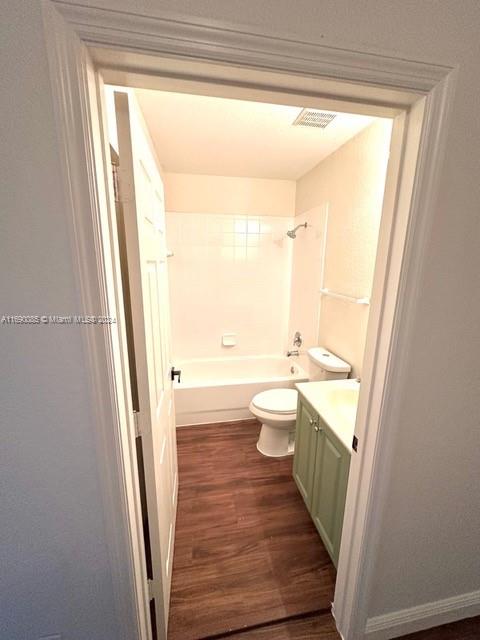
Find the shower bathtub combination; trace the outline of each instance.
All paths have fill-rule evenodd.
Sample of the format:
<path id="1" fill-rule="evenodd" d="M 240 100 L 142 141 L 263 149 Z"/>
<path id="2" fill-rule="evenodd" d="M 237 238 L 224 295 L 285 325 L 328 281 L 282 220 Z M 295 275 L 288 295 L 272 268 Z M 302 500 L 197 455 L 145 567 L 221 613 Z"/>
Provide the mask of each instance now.
<path id="1" fill-rule="evenodd" d="M 262 391 L 274 388 L 293 388 L 295 383 L 307 381 L 308 377 L 303 368 L 296 362 L 284 356 L 254 356 L 223 359 L 197 359 L 177 361 L 176 366 L 182 370 L 181 383 L 175 382 L 175 399 L 177 426 L 196 425 L 245 419 L 253 417 L 248 408 L 252 397 Z"/>

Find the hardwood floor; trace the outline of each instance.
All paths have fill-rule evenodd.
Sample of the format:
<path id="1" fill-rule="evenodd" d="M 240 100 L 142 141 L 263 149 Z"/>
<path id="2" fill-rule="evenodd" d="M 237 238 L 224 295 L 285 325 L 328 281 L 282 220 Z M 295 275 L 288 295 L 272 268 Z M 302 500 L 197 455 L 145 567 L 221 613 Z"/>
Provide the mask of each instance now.
<path id="1" fill-rule="evenodd" d="M 294 620 L 280 624 L 267 625 L 261 628 L 226 636 L 220 636 L 215 640 L 264 640 L 340 640 L 340 636 L 336 631 L 334 622 L 331 614 L 327 613 L 311 616 L 298 620 Z M 424 631 L 402 636 L 402 640 L 480 640 L 480 617 L 476 617 Z"/>
<path id="2" fill-rule="evenodd" d="M 178 429 L 179 493 L 169 626 L 169 640 L 197 640 L 303 613 L 329 610 L 334 591 L 335 571 L 298 492 L 291 475 L 292 457 L 279 459 L 267 458 L 258 453 L 256 446 L 260 425 L 254 421 Z M 253 630 L 251 638 L 289 637 L 280 624 L 277 637 L 262 629 Z M 320 624 L 313 620 L 303 621 L 304 625 Z"/>
<path id="3" fill-rule="evenodd" d="M 305 508 L 291 476 L 292 458 L 268 459 L 258 453 L 255 446 L 260 425 L 252 420 L 238 423 L 183 428 L 178 431 L 178 449 L 180 482 L 169 625 L 169 640 L 296 640 L 341 640 L 329 611 L 334 591 L 335 571 Z M 405 636 L 403 640 L 480 640 L 480 616 Z M 283 618 L 298 616 L 288 621 Z"/>
<path id="4" fill-rule="evenodd" d="M 336 630 L 333 618 L 329 612 L 318 614 L 300 619 L 266 625 L 252 630 L 228 635 L 219 636 L 214 640 L 326 640 L 341 640 L 339 635 Z"/>
<path id="5" fill-rule="evenodd" d="M 449 624 L 423 631 L 403 636 L 402 640 L 480 640 L 480 617 L 470 618 Z"/>

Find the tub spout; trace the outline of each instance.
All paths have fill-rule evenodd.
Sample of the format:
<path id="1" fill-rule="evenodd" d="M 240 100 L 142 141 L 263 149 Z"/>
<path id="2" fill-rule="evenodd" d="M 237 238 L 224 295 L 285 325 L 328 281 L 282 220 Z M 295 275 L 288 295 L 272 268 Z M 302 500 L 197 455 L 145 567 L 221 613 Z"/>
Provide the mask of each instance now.
<path id="1" fill-rule="evenodd" d="M 299 356 L 299 350 L 297 349 L 295 350 L 290 350 L 286 352 L 287 357 L 295 356 Z"/>

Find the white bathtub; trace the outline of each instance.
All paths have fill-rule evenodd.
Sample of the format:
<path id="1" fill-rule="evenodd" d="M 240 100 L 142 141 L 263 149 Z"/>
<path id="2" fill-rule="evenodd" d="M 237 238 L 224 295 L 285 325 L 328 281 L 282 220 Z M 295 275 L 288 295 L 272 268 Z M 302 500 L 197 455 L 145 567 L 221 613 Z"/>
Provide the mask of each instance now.
<path id="1" fill-rule="evenodd" d="M 192 359 L 174 363 L 182 370 L 181 383 L 175 383 L 175 402 L 177 426 L 192 425 L 243 419 L 253 417 L 247 408 L 254 395 L 264 390 L 281 387 L 293 387 L 294 383 L 308 380 L 307 374 L 297 363 L 283 356 L 256 356 L 225 359 Z"/>

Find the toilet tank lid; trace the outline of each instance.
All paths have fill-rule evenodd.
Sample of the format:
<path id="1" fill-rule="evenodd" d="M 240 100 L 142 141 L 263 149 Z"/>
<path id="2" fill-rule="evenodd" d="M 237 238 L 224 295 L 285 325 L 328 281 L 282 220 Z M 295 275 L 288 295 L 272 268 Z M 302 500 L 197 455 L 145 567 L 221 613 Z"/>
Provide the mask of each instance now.
<path id="1" fill-rule="evenodd" d="M 314 347 L 309 349 L 308 350 L 308 356 L 315 364 L 326 371 L 335 372 L 351 372 L 351 366 L 340 358 L 322 347 Z"/>

